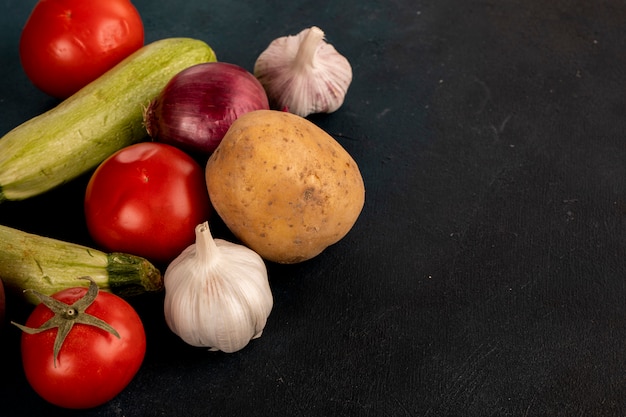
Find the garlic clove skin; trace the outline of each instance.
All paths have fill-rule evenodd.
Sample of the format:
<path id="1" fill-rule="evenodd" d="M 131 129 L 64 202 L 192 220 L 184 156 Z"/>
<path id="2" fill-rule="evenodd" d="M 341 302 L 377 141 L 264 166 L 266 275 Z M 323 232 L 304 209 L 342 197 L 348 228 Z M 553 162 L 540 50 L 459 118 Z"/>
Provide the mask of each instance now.
<path id="1" fill-rule="evenodd" d="M 261 257 L 249 248 L 220 239 L 213 239 L 206 222 L 196 227 L 196 242 L 184 250 L 168 267 L 164 275 L 165 293 L 164 311 L 167 324 L 171 330 L 187 343 L 193 346 L 204 347 L 229 353 L 235 352 L 245 347 L 252 339 L 260 337 L 265 326 L 273 305 L 273 299 L 268 280 L 266 267 Z"/>
<path id="2" fill-rule="evenodd" d="M 314 26 L 294 35 L 277 38 L 260 54 L 255 63 L 254 74 L 264 87 L 273 108 L 280 109 L 286 108 L 290 112 L 303 117 L 317 113 L 330 113 L 336 111 L 343 103 L 353 76 L 351 65 L 348 60 L 324 40 L 324 32 L 319 28 Z"/>

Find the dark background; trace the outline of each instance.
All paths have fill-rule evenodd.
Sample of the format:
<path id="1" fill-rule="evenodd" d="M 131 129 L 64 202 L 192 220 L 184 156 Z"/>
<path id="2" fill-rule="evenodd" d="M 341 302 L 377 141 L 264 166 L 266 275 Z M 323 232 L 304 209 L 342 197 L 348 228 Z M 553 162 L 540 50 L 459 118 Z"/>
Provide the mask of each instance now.
<path id="1" fill-rule="evenodd" d="M 128 388 L 110 403 L 89 411 L 70 412 L 50 406 L 33 393 L 24 378 L 19 361 L 19 333 L 11 326 L 4 326 L 0 372 L 0 416 L 144 416 L 626 416 L 626 95 L 626 3 L 616 0 L 391 0 L 197 1 L 134 0 L 144 20 L 147 42 L 166 37 L 189 36 L 207 41 L 221 60 L 252 69 L 257 56 L 274 39 L 316 24 L 353 66 L 354 79 L 343 107 L 334 114 L 310 118 L 340 141 L 360 165 L 366 186 L 366 205 L 349 236 L 311 261 L 291 266 L 268 265 L 276 302 L 263 336 L 235 354 L 212 353 L 186 345 L 168 330 L 162 317 L 162 294 L 132 300 L 145 322 L 149 343 L 146 361 Z M 29 84 L 20 67 L 17 48 L 20 31 L 35 0 L 1 0 L 0 132 L 4 132 L 56 104 Z M 0 222 L 25 230 L 81 243 L 90 243 L 81 216 L 85 177 L 43 196 L 0 207 Z M 9 319 L 21 320 L 27 311 L 9 299 Z"/>

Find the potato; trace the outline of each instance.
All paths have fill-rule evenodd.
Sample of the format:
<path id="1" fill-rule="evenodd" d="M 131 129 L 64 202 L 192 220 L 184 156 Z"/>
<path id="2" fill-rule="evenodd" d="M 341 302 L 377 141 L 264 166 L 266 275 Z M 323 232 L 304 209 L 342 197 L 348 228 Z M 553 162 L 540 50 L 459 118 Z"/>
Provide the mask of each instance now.
<path id="1" fill-rule="evenodd" d="M 342 239 L 352 228 L 363 208 L 365 196 L 364 182 L 356 162 L 338 142 L 323 130 L 305 118 L 286 112 L 271 110 L 259 110 L 244 114 L 234 121 L 218 147 L 208 160 L 206 168 L 206 182 L 211 201 L 217 213 L 235 236 L 265 259 L 273 262 L 289 264 L 301 262 L 315 257 L 326 248 Z"/>

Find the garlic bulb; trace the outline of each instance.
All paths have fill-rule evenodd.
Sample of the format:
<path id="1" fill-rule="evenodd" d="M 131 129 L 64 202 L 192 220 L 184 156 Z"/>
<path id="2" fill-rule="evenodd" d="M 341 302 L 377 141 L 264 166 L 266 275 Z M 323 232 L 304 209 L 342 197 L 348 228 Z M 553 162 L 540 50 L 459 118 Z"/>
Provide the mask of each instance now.
<path id="1" fill-rule="evenodd" d="M 348 60 L 324 40 L 324 32 L 316 26 L 304 30 L 296 35 L 277 38 L 260 54 L 255 63 L 254 74 L 264 87 L 273 108 L 286 110 L 303 117 L 316 113 L 332 113 L 342 105 L 349 86 L 352 80 L 352 69 Z"/>
<path id="2" fill-rule="evenodd" d="M 164 310 L 166 322 L 170 329 L 187 343 L 194 346 L 205 347 L 230 353 L 240 350 L 248 344 L 251 339 L 260 337 L 273 305 L 273 299 L 264 262 L 258 254 L 247 247 L 219 239 L 213 239 L 207 221 L 195 227 L 196 241 L 171 262 L 164 275 L 165 295 Z"/>

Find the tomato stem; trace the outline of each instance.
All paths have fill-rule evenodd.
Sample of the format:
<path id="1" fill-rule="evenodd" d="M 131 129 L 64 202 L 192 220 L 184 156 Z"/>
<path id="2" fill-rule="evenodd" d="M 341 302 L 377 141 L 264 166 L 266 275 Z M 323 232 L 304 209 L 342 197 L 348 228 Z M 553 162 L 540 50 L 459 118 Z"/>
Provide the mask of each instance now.
<path id="1" fill-rule="evenodd" d="M 115 329 L 103 320 L 84 311 L 95 301 L 99 291 L 99 287 L 91 277 L 86 276 L 79 278 L 89 280 L 90 284 L 87 293 L 77 301 L 70 305 L 34 290 L 25 290 L 25 292 L 29 292 L 36 296 L 40 301 L 54 313 L 54 316 L 37 328 L 27 327 L 14 322 L 10 322 L 30 335 L 57 328 L 57 335 L 54 342 L 53 353 L 54 366 L 56 369 L 57 358 L 64 341 L 75 323 L 79 323 L 96 327 L 115 335 L 119 340 L 120 336 Z"/>

